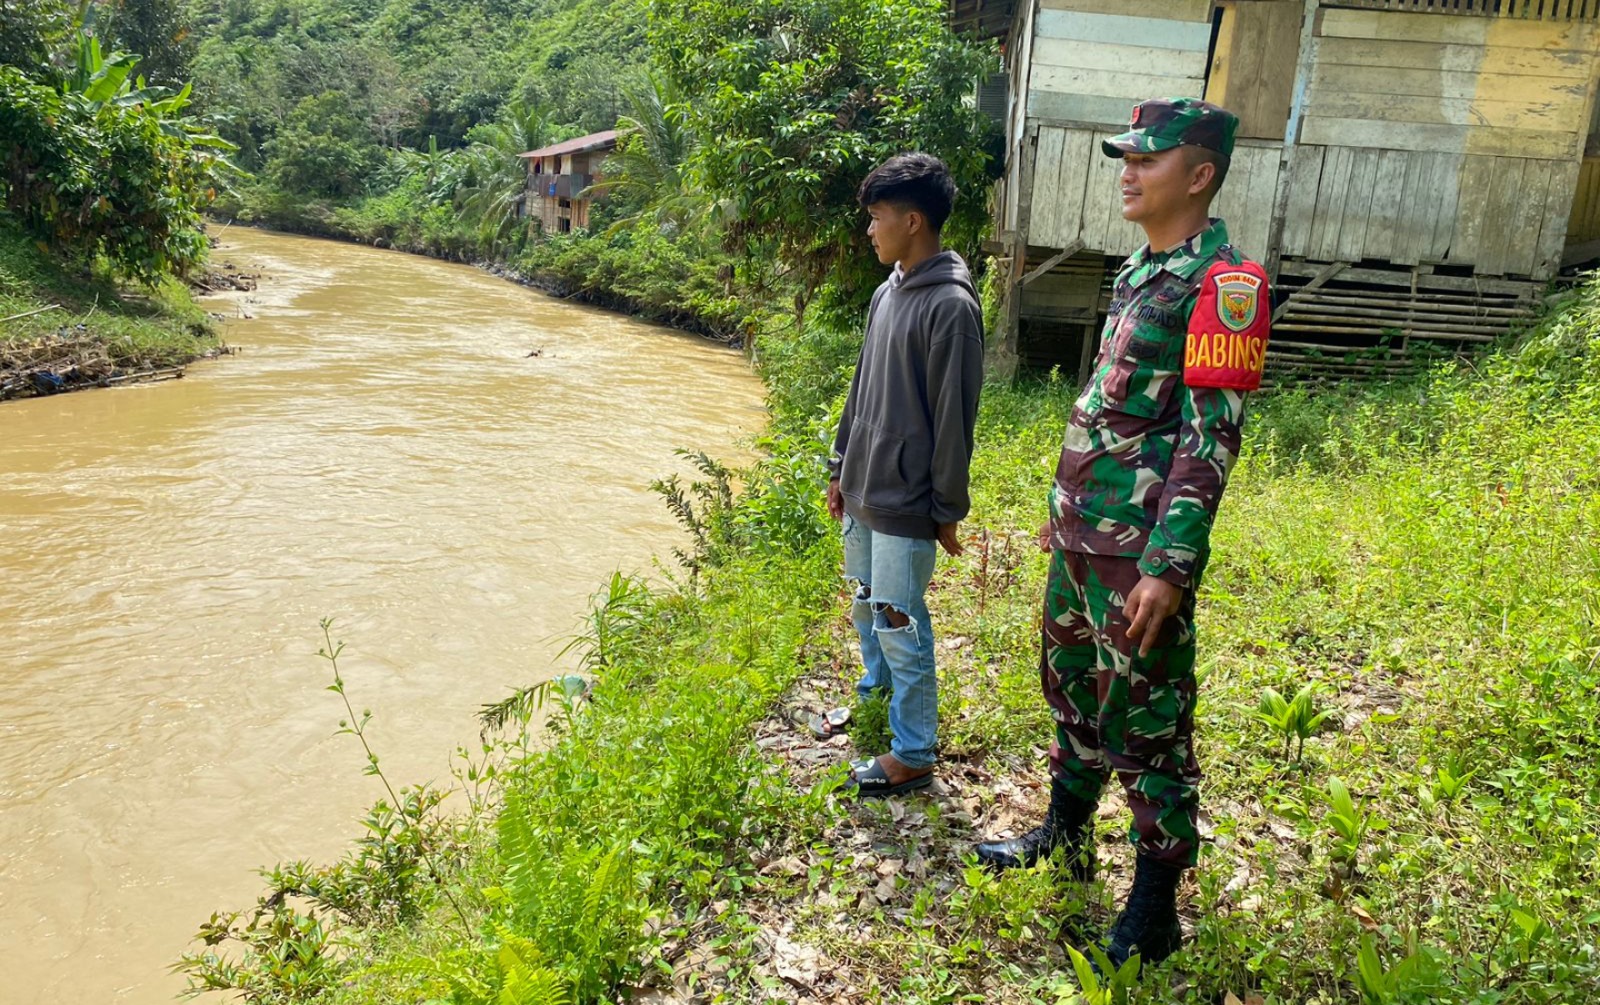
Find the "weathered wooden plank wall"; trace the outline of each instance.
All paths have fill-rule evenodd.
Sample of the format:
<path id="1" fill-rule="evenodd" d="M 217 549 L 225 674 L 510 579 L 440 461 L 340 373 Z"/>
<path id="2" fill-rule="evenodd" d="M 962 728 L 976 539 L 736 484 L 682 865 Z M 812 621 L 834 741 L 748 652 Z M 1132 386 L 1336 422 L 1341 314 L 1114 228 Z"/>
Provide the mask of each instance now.
<path id="1" fill-rule="evenodd" d="M 1563 21 L 1582 20 L 1593 21 L 1600 20 L 1600 0 L 1325 0 L 1327 6 L 1385 10 L 1414 11 L 1450 15 L 1473 15 L 1531 20 Z"/>
<path id="2" fill-rule="evenodd" d="M 1035 6 L 1032 0 L 1025 0 L 1020 5 L 1007 42 L 1009 81 L 1005 174 L 1000 184 L 997 201 L 1000 208 L 1000 231 L 1015 235 L 1021 222 L 1021 204 L 1023 199 L 1022 168 L 1027 139 L 1027 109 L 1028 81 L 1031 74 Z"/>
<path id="3" fill-rule="evenodd" d="M 1323 12 L 1300 145 L 1293 151 L 1282 254 L 1326 261 L 1385 260 L 1399 264 L 1471 265 L 1478 274 L 1547 277 L 1559 263 L 1593 97 L 1598 33 L 1593 25 L 1329 8 Z"/>
<path id="4" fill-rule="evenodd" d="M 1557 267 L 1565 240 L 1568 211 L 1578 176 L 1578 162 L 1474 155 L 1302 145 L 1294 149 L 1289 177 L 1290 193 L 1281 246 L 1284 255 L 1323 261 L 1382 260 L 1404 265 L 1431 264 L 1471 265 L 1482 274 L 1546 277 Z"/>
<path id="5" fill-rule="evenodd" d="M 1120 160 L 1104 156 L 1100 143 L 1120 130 L 1043 126 L 1039 128 L 1033 172 L 1034 184 L 1028 242 L 1036 246 L 1064 248 L 1080 240 L 1087 249 L 1113 255 L 1128 255 L 1144 243 L 1142 230 L 1121 218 Z M 1213 210 L 1228 222 L 1233 243 L 1251 256 L 1265 256 L 1278 175 L 1281 143 L 1242 139 L 1237 145 L 1228 176 Z"/>
<path id="6" fill-rule="evenodd" d="M 1587 95 L 1594 77 L 1595 27 L 1586 23 L 1538 22 L 1330 8 L 1322 13 L 1317 54 L 1301 142 L 1317 145 L 1453 152 L 1551 159 L 1576 158 L 1588 118 Z"/>
<path id="7" fill-rule="evenodd" d="M 1227 0 L 1220 8 L 1221 18 L 1204 97 L 1235 112 L 1239 118 L 1238 136 L 1282 140 L 1287 125 L 1298 54 L 1300 28 L 1304 5 L 1298 0 Z"/>
<path id="8" fill-rule="evenodd" d="M 1133 104 L 1156 95 L 1199 95 L 1204 90 L 1211 33 L 1210 0 L 1122 0 L 1111 14 L 1104 0 L 1041 0 L 1033 36 L 1032 71 L 1028 85 L 1028 116 L 1058 122 L 1114 125 L 1127 122 Z"/>

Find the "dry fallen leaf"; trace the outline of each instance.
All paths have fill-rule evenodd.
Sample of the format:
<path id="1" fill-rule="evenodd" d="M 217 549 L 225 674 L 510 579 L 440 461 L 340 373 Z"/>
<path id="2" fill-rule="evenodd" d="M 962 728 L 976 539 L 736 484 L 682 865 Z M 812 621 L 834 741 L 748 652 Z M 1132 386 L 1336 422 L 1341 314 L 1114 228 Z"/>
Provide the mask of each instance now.
<path id="1" fill-rule="evenodd" d="M 773 952 L 774 968 L 780 977 L 798 987 L 808 988 L 816 982 L 818 970 L 818 954 L 815 949 L 784 937 L 780 936 L 774 941 Z"/>
<path id="2" fill-rule="evenodd" d="M 1351 902 L 1350 907 L 1351 913 L 1355 915 L 1365 930 L 1371 932 L 1376 932 L 1380 926 L 1377 922 L 1359 903 Z"/>
<path id="3" fill-rule="evenodd" d="M 760 875 L 776 875 L 793 876 L 805 871 L 805 866 L 799 859 L 792 855 L 782 857 L 772 861 L 763 866 L 758 870 Z"/>

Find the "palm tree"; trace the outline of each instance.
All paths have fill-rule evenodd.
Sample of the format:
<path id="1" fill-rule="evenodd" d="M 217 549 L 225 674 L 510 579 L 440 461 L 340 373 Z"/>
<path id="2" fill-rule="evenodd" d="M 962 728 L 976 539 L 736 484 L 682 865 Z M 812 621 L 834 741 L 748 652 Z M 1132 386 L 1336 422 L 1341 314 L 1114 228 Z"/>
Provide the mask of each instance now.
<path id="1" fill-rule="evenodd" d="M 480 237 L 490 251 L 498 248 L 515 226 L 526 185 L 526 166 L 518 155 L 545 145 L 552 140 L 554 129 L 549 112 L 518 98 L 504 106 L 497 121 L 476 125 L 468 134 L 467 165 L 463 180 L 456 190 L 457 209 L 468 219 L 476 221 Z"/>
<path id="2" fill-rule="evenodd" d="M 589 188 L 590 193 L 607 193 L 624 206 L 637 208 L 635 212 L 614 222 L 611 230 L 647 222 L 669 231 L 682 231 L 706 213 L 711 204 L 690 178 L 686 165 L 698 141 L 688 125 L 678 97 L 670 86 L 651 74 L 646 87 L 625 92 L 625 98 L 632 114 L 619 117 L 617 126 L 621 136 L 616 153 L 605 162 L 604 177 Z"/>

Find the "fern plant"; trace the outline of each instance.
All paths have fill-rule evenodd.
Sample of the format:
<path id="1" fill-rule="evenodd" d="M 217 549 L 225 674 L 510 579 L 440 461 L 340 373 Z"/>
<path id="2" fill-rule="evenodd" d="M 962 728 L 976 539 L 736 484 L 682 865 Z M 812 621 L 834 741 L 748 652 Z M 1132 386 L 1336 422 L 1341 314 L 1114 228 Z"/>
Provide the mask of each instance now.
<path id="1" fill-rule="evenodd" d="M 453 950 L 436 957 L 412 957 L 378 968 L 371 972 L 392 974 L 434 985 L 437 990 L 447 991 L 452 1005 L 573 1005 L 567 979 L 557 970 L 549 966 L 541 950 L 529 940 L 518 936 L 502 925 L 496 925 L 492 943 L 477 950 Z"/>
<path id="2" fill-rule="evenodd" d="M 601 844 L 589 845 L 572 842 L 569 831 L 561 839 L 515 790 L 508 797 L 498 825 L 500 853 L 505 866 L 504 884 L 490 895 L 498 904 L 498 954 L 503 963 L 509 950 L 528 968 L 546 967 L 562 974 L 575 1001 L 599 1001 L 635 969 L 645 941 L 645 909 L 634 867 L 631 836 L 614 837 Z"/>
<path id="3" fill-rule="evenodd" d="M 594 596 L 582 630 L 573 636 L 558 654 L 558 659 L 576 651 L 581 668 L 595 678 L 602 678 L 615 663 L 626 640 L 638 637 L 637 629 L 651 617 L 652 599 L 648 586 L 643 580 L 628 576 L 619 571 L 613 573 L 605 588 Z M 481 707 L 477 715 L 485 730 L 498 730 L 510 722 L 526 720 L 549 701 L 557 703 L 568 728 L 579 703 L 589 696 L 590 681 L 578 675 L 563 675 L 519 689 L 506 698 Z M 551 723 L 558 726 L 562 719 Z"/>

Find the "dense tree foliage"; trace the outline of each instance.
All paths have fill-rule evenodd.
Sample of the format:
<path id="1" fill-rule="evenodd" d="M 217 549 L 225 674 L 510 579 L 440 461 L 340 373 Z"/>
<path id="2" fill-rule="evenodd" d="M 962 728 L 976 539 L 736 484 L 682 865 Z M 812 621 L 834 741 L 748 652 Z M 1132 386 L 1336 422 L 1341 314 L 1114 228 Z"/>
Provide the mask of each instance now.
<path id="1" fill-rule="evenodd" d="M 0 64 L 10 65 L 31 73 L 38 73 L 47 69 L 70 25 L 69 13 L 66 5 L 55 0 L 0 0 Z"/>
<path id="2" fill-rule="evenodd" d="M 195 45 L 190 16 L 183 0 L 112 0 L 104 6 L 101 18 L 104 25 L 103 35 L 118 48 L 141 56 L 135 71 L 151 83 L 179 87 L 187 79 Z"/>
<path id="3" fill-rule="evenodd" d="M 238 162 L 255 177 L 226 208 L 262 222 L 325 233 L 344 234 L 464 257 L 498 254 L 529 236 L 517 225 L 525 184 L 525 164 L 516 155 L 550 141 L 614 127 L 630 87 L 644 80 L 643 13 L 637 0 L 198 0 L 192 8 L 198 39 L 193 65 L 198 105 L 239 149 Z"/>
<path id="4" fill-rule="evenodd" d="M 282 189 L 314 196 L 346 197 L 358 194 L 364 189 L 367 177 L 382 164 L 382 153 L 371 141 L 364 124 L 352 110 L 341 93 L 330 91 L 302 99 L 265 145 L 268 156 L 263 169 L 265 177 Z"/>
<path id="5" fill-rule="evenodd" d="M 92 6 L 26 2 L 7 5 L 2 43 L 7 61 L 0 63 L 0 187 L 6 210 L 37 238 L 63 254 L 92 260 L 102 257 L 123 274 L 151 284 L 170 272 L 183 272 L 199 262 L 206 251 L 199 216 L 229 165 L 222 157 L 230 148 L 187 112 L 191 90 L 150 85 L 136 69 L 149 61 L 139 54 L 103 50 L 102 39 L 113 31 Z"/>
<path id="6" fill-rule="evenodd" d="M 304 99 L 334 93 L 365 126 L 368 146 L 425 149 L 431 136 L 445 150 L 468 146 L 472 127 L 496 121 L 503 106 L 514 101 L 545 110 L 551 121 L 581 132 L 611 128 L 622 108 L 622 88 L 643 73 L 642 27 L 631 0 L 209 0 L 201 0 L 194 22 L 201 37 L 193 66 L 201 108 L 226 118 L 225 135 L 240 145 L 243 165 L 253 170 L 266 164 L 266 145 Z"/>
<path id="7" fill-rule="evenodd" d="M 802 303 L 826 280 L 834 276 L 848 299 L 858 300 L 872 289 L 880 272 L 868 251 L 854 192 L 871 167 L 899 151 L 924 150 L 945 158 L 965 195 L 945 231 L 952 244 L 971 253 L 987 221 L 987 184 L 995 167 L 989 153 L 995 129 L 971 100 L 980 77 L 999 68 L 992 52 L 949 33 L 944 0 L 654 0 L 651 36 L 655 55 L 684 99 L 684 112 L 700 136 L 716 138 L 697 147 L 693 162 L 707 191 L 730 202 L 731 236 L 774 243 L 781 258 L 798 268 Z"/>

